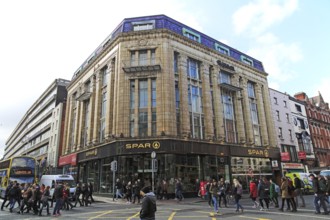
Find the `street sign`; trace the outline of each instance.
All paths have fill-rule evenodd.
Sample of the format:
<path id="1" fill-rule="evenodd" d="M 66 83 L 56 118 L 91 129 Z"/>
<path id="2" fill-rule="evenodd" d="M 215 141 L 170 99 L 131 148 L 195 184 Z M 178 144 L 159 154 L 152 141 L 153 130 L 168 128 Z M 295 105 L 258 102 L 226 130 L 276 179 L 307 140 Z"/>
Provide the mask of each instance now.
<path id="1" fill-rule="evenodd" d="M 117 170 L 117 161 L 115 160 L 111 162 L 111 171 L 116 172 Z"/>

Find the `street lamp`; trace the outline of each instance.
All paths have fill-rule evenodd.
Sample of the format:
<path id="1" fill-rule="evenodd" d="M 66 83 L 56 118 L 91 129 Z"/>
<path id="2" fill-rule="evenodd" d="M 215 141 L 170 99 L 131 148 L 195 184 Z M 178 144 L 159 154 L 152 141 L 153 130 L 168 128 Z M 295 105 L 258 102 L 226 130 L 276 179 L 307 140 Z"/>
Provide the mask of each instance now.
<path id="1" fill-rule="evenodd" d="M 156 153 L 154 150 L 151 154 L 152 164 L 152 192 L 154 192 L 154 168 L 155 162 L 154 162 L 156 157 Z"/>

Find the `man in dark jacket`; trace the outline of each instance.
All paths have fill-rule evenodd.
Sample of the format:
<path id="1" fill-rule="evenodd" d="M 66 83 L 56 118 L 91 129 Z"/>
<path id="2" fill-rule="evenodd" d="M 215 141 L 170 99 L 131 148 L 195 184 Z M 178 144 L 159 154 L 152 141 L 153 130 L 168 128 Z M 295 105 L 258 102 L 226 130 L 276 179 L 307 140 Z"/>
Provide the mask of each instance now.
<path id="1" fill-rule="evenodd" d="M 152 191 L 151 193 L 151 188 L 148 186 L 141 189 L 140 193 L 143 198 L 142 200 L 142 204 L 140 214 L 140 219 L 143 220 L 155 220 L 155 213 L 157 210 L 156 201 L 156 197 L 154 193 Z"/>
<path id="2" fill-rule="evenodd" d="M 324 213 L 325 215 L 329 214 L 327 207 L 325 203 L 325 191 L 322 191 L 320 188 L 319 182 L 318 178 L 317 178 L 312 174 L 309 175 L 313 183 L 314 199 L 314 206 L 316 210 L 315 214 L 321 214 L 320 207 L 321 205 L 324 210 L 324 211 L 323 215 Z M 319 204 L 319 200 L 320 201 L 320 205 Z"/>
<path id="3" fill-rule="evenodd" d="M 19 185 L 18 183 L 14 183 L 12 187 L 9 192 L 9 193 L 8 197 L 9 195 L 10 205 L 10 211 L 11 213 L 14 207 L 16 202 L 19 195 Z"/>
<path id="4" fill-rule="evenodd" d="M 303 189 L 302 183 L 301 185 L 302 180 L 298 178 L 296 174 L 293 174 L 294 180 L 294 186 L 295 188 L 294 193 L 296 205 L 298 208 L 298 195 L 302 201 L 302 203 L 301 207 L 305 207 L 305 202 L 302 192 L 302 187 Z"/>
<path id="5" fill-rule="evenodd" d="M 56 187 L 54 191 L 54 196 L 56 203 L 53 211 L 53 215 L 55 216 L 59 216 L 60 214 L 60 210 L 62 206 L 63 200 L 63 188 L 64 188 L 62 183 L 60 182 L 59 182 Z"/>
<path id="6" fill-rule="evenodd" d="M 2 204 L 1 206 L 1 210 L 2 212 L 6 202 L 9 201 L 9 197 L 7 196 L 9 196 L 9 192 L 13 185 L 13 184 L 14 183 L 10 182 L 7 187 L 5 191 L 4 199 Z M 7 208 L 10 202 L 6 205 Z"/>
<path id="7" fill-rule="evenodd" d="M 78 183 L 75 190 L 75 196 L 74 194 L 75 199 L 75 203 L 74 207 L 76 207 L 76 206 L 79 201 L 80 206 L 84 206 L 85 205 L 81 202 L 80 197 L 81 193 L 82 195 L 82 190 L 80 184 L 81 183 Z"/>

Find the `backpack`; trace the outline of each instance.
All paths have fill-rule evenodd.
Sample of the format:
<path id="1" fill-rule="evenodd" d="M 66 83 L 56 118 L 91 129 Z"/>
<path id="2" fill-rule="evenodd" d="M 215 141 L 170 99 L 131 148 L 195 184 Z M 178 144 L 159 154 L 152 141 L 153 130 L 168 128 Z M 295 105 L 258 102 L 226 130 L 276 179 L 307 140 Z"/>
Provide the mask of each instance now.
<path id="1" fill-rule="evenodd" d="M 280 193 L 280 189 L 279 185 L 275 184 L 275 191 L 276 193 Z"/>
<path id="2" fill-rule="evenodd" d="M 238 195 L 242 195 L 243 193 L 243 191 L 242 186 L 238 186 L 237 189 L 237 193 Z"/>
<path id="3" fill-rule="evenodd" d="M 319 182 L 319 187 L 322 192 L 327 192 L 327 185 L 325 181 L 321 180 Z"/>
<path id="4" fill-rule="evenodd" d="M 304 181 L 300 179 L 301 188 L 304 189 L 305 187 L 305 182 Z"/>

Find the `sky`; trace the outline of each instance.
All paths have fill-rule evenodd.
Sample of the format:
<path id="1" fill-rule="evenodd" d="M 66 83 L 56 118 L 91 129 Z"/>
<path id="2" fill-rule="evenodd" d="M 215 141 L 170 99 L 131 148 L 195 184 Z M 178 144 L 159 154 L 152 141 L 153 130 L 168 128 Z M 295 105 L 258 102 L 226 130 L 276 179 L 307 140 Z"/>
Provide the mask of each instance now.
<path id="1" fill-rule="evenodd" d="M 0 72 L 1 79 L 0 94 L 1 101 L 0 108 L 0 159 L 2 156 L 6 141 L 26 112 L 54 80 L 58 78 L 71 80 L 74 73 L 78 68 L 96 48 L 116 27 L 125 18 L 151 15 L 164 14 L 261 61 L 268 75 L 269 87 L 293 95 L 303 91 L 310 97 L 316 96 L 320 92 L 326 102 L 330 102 L 330 76 L 329 72 L 330 68 L 330 30 L 329 26 L 330 16 L 330 1 L 326 0 L 210 0 L 168 0 L 164 1 L 150 0 L 129 1 L 91 0 L 12 0 L 10 1 L 0 1 Z"/>

